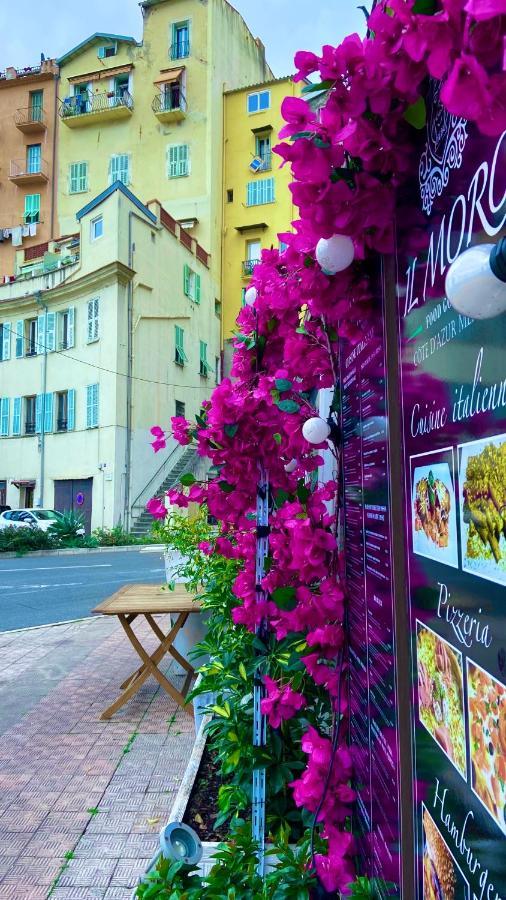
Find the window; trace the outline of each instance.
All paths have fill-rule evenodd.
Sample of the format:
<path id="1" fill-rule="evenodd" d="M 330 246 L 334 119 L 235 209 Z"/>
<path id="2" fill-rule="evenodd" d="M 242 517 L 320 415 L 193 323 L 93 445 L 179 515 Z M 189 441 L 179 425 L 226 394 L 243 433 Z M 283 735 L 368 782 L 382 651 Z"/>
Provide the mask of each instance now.
<path id="1" fill-rule="evenodd" d="M 175 400 L 175 416 L 178 417 L 185 417 L 185 403 L 181 401 Z"/>
<path id="2" fill-rule="evenodd" d="M 113 57 L 117 54 L 117 44 L 116 42 L 98 47 L 97 54 L 98 58 L 101 59 Z"/>
<path id="3" fill-rule="evenodd" d="M 227 202 L 229 203 L 233 202 L 234 197 L 234 193 L 233 189 L 227 189 Z"/>
<path id="4" fill-rule="evenodd" d="M 221 318 L 222 307 L 222 303 L 219 299 L 215 299 L 214 306 L 215 315 L 219 318 Z"/>
<path id="5" fill-rule="evenodd" d="M 40 220 L 40 194 L 25 195 L 24 222 L 26 224 L 38 223 Z"/>
<path id="6" fill-rule="evenodd" d="M 92 242 L 98 239 L 103 236 L 104 230 L 103 221 L 103 217 L 99 216 L 91 221 L 90 226 L 90 238 Z"/>
<path id="7" fill-rule="evenodd" d="M 30 92 L 29 97 L 29 101 L 30 119 L 34 122 L 41 122 L 43 118 L 43 89 Z"/>
<path id="8" fill-rule="evenodd" d="M 86 389 L 86 427 L 89 428 L 98 427 L 98 414 L 99 392 L 99 384 L 94 384 L 92 385 L 88 385 Z"/>
<path id="9" fill-rule="evenodd" d="M 266 110 L 270 108 L 270 91 L 266 90 L 249 94 L 247 98 L 247 112 L 250 114 Z"/>
<path id="10" fill-rule="evenodd" d="M 9 434 L 10 401 L 9 398 L 1 398 L 0 403 L 0 436 L 8 436 Z"/>
<path id="11" fill-rule="evenodd" d="M 167 147 L 167 174 L 169 178 L 185 176 L 189 175 L 189 147 L 186 143 L 182 145 L 172 145 Z"/>
<path id="12" fill-rule="evenodd" d="M 87 306 L 87 342 L 89 343 L 98 340 L 99 336 L 99 298 L 94 298 L 88 301 Z"/>
<path id="13" fill-rule="evenodd" d="M 35 434 L 36 420 L 36 396 L 28 396 L 24 398 L 25 410 L 25 434 L 30 435 Z"/>
<path id="14" fill-rule="evenodd" d="M 175 361 L 177 365 L 183 366 L 188 360 L 187 356 L 184 349 L 184 329 L 176 325 L 175 328 Z"/>
<path id="15" fill-rule="evenodd" d="M 210 365 L 207 360 L 207 343 L 200 341 L 200 361 L 199 372 L 201 376 L 207 378 L 209 373 L 212 371 L 212 367 Z"/>
<path id="16" fill-rule="evenodd" d="M 121 181 L 124 185 L 128 186 L 131 180 L 130 173 L 130 158 L 128 154 L 116 154 L 111 157 L 109 165 L 109 184 L 112 184 L 116 181 Z"/>
<path id="17" fill-rule="evenodd" d="M 41 170 L 41 144 L 35 144 L 31 145 L 28 145 L 26 149 L 26 159 L 27 173 L 39 173 Z"/>
<path id="18" fill-rule="evenodd" d="M 36 332 L 35 353 L 42 354 L 47 351 L 47 352 L 55 351 L 56 339 L 55 331 L 56 327 L 56 314 L 52 312 L 44 313 L 37 317 Z"/>
<path id="19" fill-rule="evenodd" d="M 10 359 L 11 345 L 11 324 L 7 322 L 0 324 L 0 361 L 4 361 Z"/>
<path id="20" fill-rule="evenodd" d="M 246 205 L 250 206 L 273 202 L 275 198 L 274 178 L 270 178 L 258 179 L 247 184 L 247 196 Z"/>
<path id="21" fill-rule="evenodd" d="M 129 77 L 128 73 L 119 75 L 114 78 L 114 97 L 120 100 L 124 98 L 129 92 Z"/>
<path id="22" fill-rule="evenodd" d="M 68 189 L 71 194 L 84 192 L 88 190 L 88 163 L 85 162 L 70 163 L 69 170 Z"/>
<path id="23" fill-rule="evenodd" d="M 160 93 L 160 111 L 186 110 L 186 103 L 183 91 L 181 78 L 175 81 L 170 81 L 163 84 Z"/>
<path id="24" fill-rule="evenodd" d="M 172 26 L 172 40 L 170 50 L 171 59 L 179 59 L 187 57 L 190 51 L 189 28 L 189 24 L 188 20 L 183 22 L 175 23 Z"/>
<path id="25" fill-rule="evenodd" d="M 37 345 L 38 323 L 37 319 L 31 319 L 25 321 L 25 356 L 34 356 L 37 352 Z"/>
<path id="26" fill-rule="evenodd" d="M 261 258 L 261 241 L 257 239 L 255 240 L 246 241 L 246 258 L 243 263 L 243 274 L 247 276 L 252 275 L 255 265 L 257 265 Z"/>
<path id="27" fill-rule="evenodd" d="M 271 170 L 271 139 L 269 134 L 264 134 L 262 135 L 257 135 L 255 142 L 255 154 L 262 162 L 261 170 Z"/>
<path id="28" fill-rule="evenodd" d="M 73 306 L 57 313 L 57 335 L 58 349 L 63 350 L 68 349 L 74 346 L 74 329 L 75 311 Z"/>
<path id="29" fill-rule="evenodd" d="M 66 391 L 58 392 L 56 396 L 56 416 L 57 414 L 56 429 L 57 432 L 66 432 L 74 429 L 75 425 L 75 390 L 68 390 Z"/>
<path id="30" fill-rule="evenodd" d="M 196 303 L 200 303 L 201 287 L 201 281 L 200 276 L 192 270 L 189 266 L 185 265 L 184 268 L 184 294 Z"/>

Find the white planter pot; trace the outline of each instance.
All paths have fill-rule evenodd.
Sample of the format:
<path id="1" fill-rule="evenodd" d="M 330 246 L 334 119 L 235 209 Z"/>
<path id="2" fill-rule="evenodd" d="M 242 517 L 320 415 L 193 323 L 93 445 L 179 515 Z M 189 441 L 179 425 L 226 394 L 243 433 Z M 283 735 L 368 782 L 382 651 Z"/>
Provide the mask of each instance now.
<path id="1" fill-rule="evenodd" d="M 209 611 L 190 614 L 186 623 L 176 637 L 174 644 L 175 649 L 196 669 L 208 660 L 207 656 L 192 657 L 191 652 L 197 643 L 201 642 L 205 638 L 207 630 L 206 622 L 210 615 Z M 164 551 L 166 579 L 168 584 L 172 583 L 176 580 L 181 583 L 187 580 L 180 577 L 175 571 L 181 562 L 181 555 L 175 551 Z M 173 672 L 180 675 L 185 674 L 183 667 L 174 663 Z"/>

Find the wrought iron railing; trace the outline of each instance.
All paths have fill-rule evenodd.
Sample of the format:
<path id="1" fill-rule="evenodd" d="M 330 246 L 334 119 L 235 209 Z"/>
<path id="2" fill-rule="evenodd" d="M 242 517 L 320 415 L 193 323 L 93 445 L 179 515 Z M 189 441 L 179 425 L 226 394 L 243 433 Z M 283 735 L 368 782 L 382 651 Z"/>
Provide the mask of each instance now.
<path id="1" fill-rule="evenodd" d="M 58 419 L 57 422 L 57 430 L 58 432 L 67 431 L 68 427 L 68 424 L 67 419 Z"/>
<path id="2" fill-rule="evenodd" d="M 41 175 L 47 178 L 49 177 L 49 167 L 47 162 L 43 158 L 31 160 L 26 158 L 16 159 L 10 161 L 10 178 L 22 177 L 28 175 Z"/>
<path id="3" fill-rule="evenodd" d="M 251 259 L 242 261 L 242 267 L 243 275 L 247 276 L 251 276 L 256 265 L 260 263 L 260 259 Z"/>
<path id="4" fill-rule="evenodd" d="M 35 434 L 35 422 L 30 420 L 25 422 L 25 434 L 32 435 L 30 434 Z"/>
<path id="5" fill-rule="evenodd" d="M 35 105 L 29 107 L 16 109 L 15 118 L 15 124 L 20 126 L 32 124 L 36 124 L 45 125 L 46 118 L 45 111 L 42 106 Z"/>
<path id="6" fill-rule="evenodd" d="M 180 40 L 170 46 L 170 56 L 172 60 L 180 59 L 188 57 L 190 53 L 190 44 L 189 40 Z"/>
<path id="7" fill-rule="evenodd" d="M 181 89 L 179 88 L 164 92 L 159 92 L 154 98 L 152 102 L 152 109 L 154 113 L 181 111 L 186 111 L 186 99 Z"/>
<path id="8" fill-rule="evenodd" d="M 129 109 L 133 109 L 133 99 L 130 93 L 126 90 L 121 91 L 107 92 L 92 94 L 86 94 L 69 97 L 60 102 L 59 114 L 61 118 L 91 114 L 121 107 L 125 107 Z"/>
<path id="9" fill-rule="evenodd" d="M 267 171 L 271 170 L 272 166 L 272 156 L 271 151 L 265 151 L 265 152 L 258 154 L 258 158 L 262 160 L 262 165 L 258 171 Z"/>

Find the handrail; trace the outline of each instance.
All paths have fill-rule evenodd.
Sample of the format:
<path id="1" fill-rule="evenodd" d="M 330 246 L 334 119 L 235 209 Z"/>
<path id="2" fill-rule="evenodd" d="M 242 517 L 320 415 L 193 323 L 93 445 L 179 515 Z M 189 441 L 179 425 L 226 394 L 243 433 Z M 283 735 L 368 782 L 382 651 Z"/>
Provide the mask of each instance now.
<path id="1" fill-rule="evenodd" d="M 174 95 L 170 92 L 158 92 L 153 99 L 151 106 L 154 113 L 173 112 L 182 111 L 180 112 L 185 112 L 187 107 L 185 95 L 179 87 L 179 90 L 174 91 Z"/>
<path id="2" fill-rule="evenodd" d="M 35 104 L 28 107 L 17 108 L 14 119 L 16 125 L 38 124 L 45 127 L 46 121 L 46 113 L 44 109 L 41 105 Z"/>
<path id="3" fill-rule="evenodd" d="M 130 93 L 126 90 L 90 94 L 76 95 L 63 99 L 60 103 L 59 116 L 63 118 L 81 115 L 86 115 L 105 111 L 119 107 L 133 108 L 133 99 Z"/>
<path id="4" fill-rule="evenodd" d="M 188 447 L 186 446 L 182 447 L 178 443 L 171 451 L 157 470 L 151 477 L 131 504 L 131 511 L 139 507 L 143 508 L 145 504 L 138 502 L 141 498 L 148 490 L 152 484 L 156 479 L 160 479 L 161 474 L 163 470 L 178 451 L 181 451 L 180 455 L 182 456 L 185 451 Z"/>

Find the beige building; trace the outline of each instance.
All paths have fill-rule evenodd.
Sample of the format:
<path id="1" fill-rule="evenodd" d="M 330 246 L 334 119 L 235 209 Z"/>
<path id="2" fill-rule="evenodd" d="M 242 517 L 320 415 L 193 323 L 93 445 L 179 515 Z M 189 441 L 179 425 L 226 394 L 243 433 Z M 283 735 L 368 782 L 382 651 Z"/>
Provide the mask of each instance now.
<path id="1" fill-rule="evenodd" d="M 55 156 L 56 132 L 56 104 L 58 69 L 53 60 L 42 60 L 40 65 L 19 69 L 9 66 L 0 75 L 0 280 L 15 274 L 15 257 L 19 247 L 37 252 L 36 248 L 51 239 L 58 232 L 55 220 L 56 190 Z"/>
<path id="2" fill-rule="evenodd" d="M 209 255 L 155 200 L 145 206 L 120 182 L 116 182 L 78 211 L 71 235 L 52 243 L 40 263 L 33 264 L 14 282 L 0 287 L 0 500 L 14 508 L 33 505 L 82 511 L 89 529 L 121 522 L 128 528 L 142 512 L 146 502 L 181 463 L 182 450 L 170 441 L 168 449 L 156 457 L 151 448 L 149 429 L 154 423 L 168 428 L 171 415 L 194 415 L 214 386 L 219 368 L 220 324 L 214 301 L 217 287 L 211 280 Z M 183 464 L 191 465 L 188 450 Z"/>

